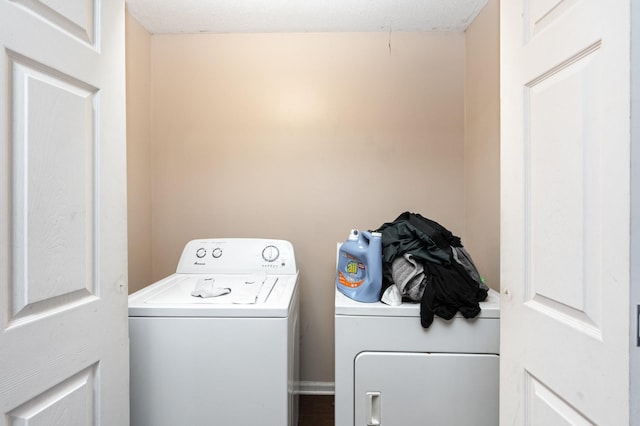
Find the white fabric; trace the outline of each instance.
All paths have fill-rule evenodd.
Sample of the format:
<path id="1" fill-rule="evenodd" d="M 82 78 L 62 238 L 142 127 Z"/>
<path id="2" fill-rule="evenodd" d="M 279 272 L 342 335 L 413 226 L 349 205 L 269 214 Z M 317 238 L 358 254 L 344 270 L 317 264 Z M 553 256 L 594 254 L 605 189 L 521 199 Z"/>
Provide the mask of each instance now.
<path id="1" fill-rule="evenodd" d="M 222 296 L 230 293 L 231 289 L 227 287 L 215 287 L 215 279 L 211 277 L 206 278 L 199 278 L 194 289 L 191 293 L 192 296 L 205 298 Z"/>
<path id="2" fill-rule="evenodd" d="M 388 287 L 383 294 L 381 298 L 381 301 L 386 304 L 392 306 L 398 306 L 402 304 L 402 297 L 400 291 L 397 286 L 394 284 Z"/>

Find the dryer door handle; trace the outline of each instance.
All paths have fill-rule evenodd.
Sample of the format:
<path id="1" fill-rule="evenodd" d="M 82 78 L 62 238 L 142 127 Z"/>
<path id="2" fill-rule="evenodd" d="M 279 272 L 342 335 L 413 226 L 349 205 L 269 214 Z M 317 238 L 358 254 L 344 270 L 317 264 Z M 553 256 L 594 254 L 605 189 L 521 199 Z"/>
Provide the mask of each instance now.
<path id="1" fill-rule="evenodd" d="M 381 404 L 381 392 L 366 392 L 366 410 L 367 426 L 380 426 L 381 424 L 380 408 Z"/>

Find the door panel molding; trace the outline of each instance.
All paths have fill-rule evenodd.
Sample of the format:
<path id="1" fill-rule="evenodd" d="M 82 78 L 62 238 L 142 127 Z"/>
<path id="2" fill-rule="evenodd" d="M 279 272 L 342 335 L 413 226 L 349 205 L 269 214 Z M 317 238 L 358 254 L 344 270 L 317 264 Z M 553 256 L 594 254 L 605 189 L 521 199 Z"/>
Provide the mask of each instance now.
<path id="1" fill-rule="evenodd" d="M 524 399 L 525 410 L 527 413 L 526 418 L 529 419 L 530 424 L 539 425 L 555 425 L 559 426 L 563 425 L 572 426 L 594 425 L 594 423 L 585 417 L 566 401 L 548 387 L 527 371 L 525 371 L 525 386 Z"/>
<path id="2" fill-rule="evenodd" d="M 100 425 L 97 411 L 99 407 L 99 399 L 97 393 L 100 389 L 99 382 L 99 365 L 96 363 L 33 398 L 7 413 L 7 417 L 9 421 L 9 426 L 26 426 L 44 424 L 51 424 L 47 419 L 55 419 L 57 425 Z"/>
<path id="3" fill-rule="evenodd" d="M 53 26 L 65 32 L 99 51 L 97 42 L 99 31 L 99 21 L 96 14 L 100 9 L 100 0 L 84 0 L 80 1 L 48 0 L 44 1 L 30 0 L 11 0 L 11 1 L 36 15 Z"/>
<path id="4" fill-rule="evenodd" d="M 95 119 L 99 101 L 98 88 L 14 52 L 8 51 L 11 74 L 11 144 L 11 174 L 6 191 L 10 194 L 12 215 L 10 219 L 12 232 L 10 296 L 6 311 L 9 316 L 5 322 L 7 328 L 32 320 L 86 303 L 99 297 L 98 277 L 96 273 L 97 209 L 98 190 L 96 167 L 98 144 Z"/>
<path id="5" fill-rule="evenodd" d="M 602 259 L 600 255 L 600 236 L 602 231 L 601 182 L 605 177 L 599 159 L 603 148 L 600 104 L 601 97 L 597 89 L 588 91 L 584 87 L 597 87 L 602 73 L 599 41 L 578 53 L 525 85 L 524 96 L 524 121 L 525 267 L 525 303 L 553 316 L 561 323 L 566 322 L 574 326 L 579 322 L 578 328 L 601 340 L 602 302 Z"/>

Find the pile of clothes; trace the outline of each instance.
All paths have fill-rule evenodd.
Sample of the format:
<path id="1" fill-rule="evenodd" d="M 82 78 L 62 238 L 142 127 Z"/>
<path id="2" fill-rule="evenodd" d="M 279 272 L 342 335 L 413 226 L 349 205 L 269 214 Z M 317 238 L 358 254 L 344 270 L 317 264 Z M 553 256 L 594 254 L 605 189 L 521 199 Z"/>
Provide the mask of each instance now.
<path id="1" fill-rule="evenodd" d="M 438 223 L 415 213 L 405 212 L 392 222 L 384 224 L 375 231 L 382 233 L 382 258 L 383 276 L 381 302 L 392 304 L 402 300 L 420 303 L 421 327 L 428 328 L 432 323 L 435 315 L 445 319 L 452 319 L 458 310 L 466 318 L 473 318 L 480 313 L 479 302 L 486 299 L 488 290 L 470 256 L 463 246 L 460 239 Z"/>

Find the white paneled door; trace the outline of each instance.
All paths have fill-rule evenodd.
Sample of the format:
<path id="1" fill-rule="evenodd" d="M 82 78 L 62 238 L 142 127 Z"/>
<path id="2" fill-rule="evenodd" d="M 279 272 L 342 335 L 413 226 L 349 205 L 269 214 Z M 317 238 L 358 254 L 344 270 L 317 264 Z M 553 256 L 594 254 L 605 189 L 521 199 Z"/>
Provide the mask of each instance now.
<path id="1" fill-rule="evenodd" d="M 124 0 L 0 0 L 0 213 L 0 410 L 0 425 L 117 426 L 128 425 L 128 367 L 126 233 L 126 174 L 124 56 Z"/>
<path id="2" fill-rule="evenodd" d="M 629 275 L 630 211 L 630 0 L 510 0 L 501 2 L 501 192 L 502 211 L 501 222 L 501 425 L 629 425 L 630 279 Z"/>

